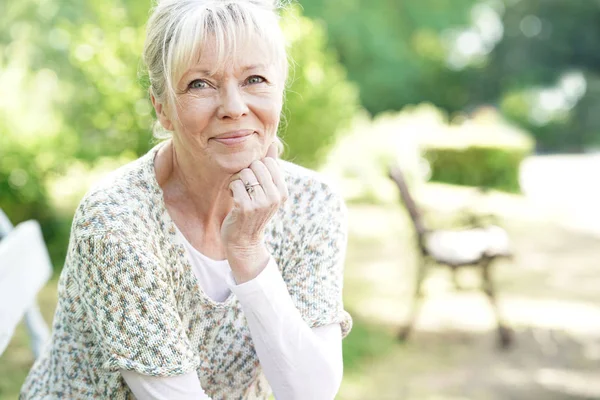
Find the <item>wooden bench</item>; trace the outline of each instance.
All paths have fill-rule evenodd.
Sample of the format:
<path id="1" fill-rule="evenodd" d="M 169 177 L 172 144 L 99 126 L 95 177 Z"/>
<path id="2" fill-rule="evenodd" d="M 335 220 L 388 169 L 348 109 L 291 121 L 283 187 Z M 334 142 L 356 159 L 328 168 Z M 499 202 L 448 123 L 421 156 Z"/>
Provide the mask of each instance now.
<path id="1" fill-rule="evenodd" d="M 398 166 L 392 166 L 389 171 L 389 176 L 397 185 L 403 202 L 409 214 L 415 230 L 420 256 L 420 260 L 417 270 L 414 289 L 414 297 L 407 324 L 403 326 L 398 335 L 399 340 L 406 340 L 412 330 L 423 296 L 422 286 L 430 265 L 438 265 L 445 266 L 451 269 L 455 286 L 459 288 L 456 276 L 457 270 L 464 267 L 474 267 L 480 270 L 482 279 L 482 285 L 481 289 L 489 299 L 496 317 L 499 343 L 502 348 L 508 347 L 512 341 L 512 332 L 502 320 L 499 310 L 495 287 L 491 271 L 492 262 L 499 258 L 512 258 L 508 236 L 504 230 L 498 226 L 481 224 L 463 229 L 451 230 L 433 230 L 426 227 L 420 212 L 410 192 L 402 172 Z"/>
<path id="2" fill-rule="evenodd" d="M 49 330 L 39 311 L 36 301 L 36 297 L 39 291 L 51 277 L 52 271 L 51 263 L 43 237 L 39 223 L 32 220 L 21 223 L 14 228 L 4 213 L 0 209 L 0 355 L 4 352 L 20 320 L 25 316 L 26 325 L 30 336 L 33 353 L 36 358 L 40 355 L 43 347 L 49 338 Z"/>

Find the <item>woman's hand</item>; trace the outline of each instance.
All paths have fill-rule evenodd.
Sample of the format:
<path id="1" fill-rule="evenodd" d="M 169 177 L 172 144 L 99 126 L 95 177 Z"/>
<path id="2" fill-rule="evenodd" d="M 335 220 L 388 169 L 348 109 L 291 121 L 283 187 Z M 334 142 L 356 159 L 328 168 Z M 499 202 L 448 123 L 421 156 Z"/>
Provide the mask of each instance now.
<path id="1" fill-rule="evenodd" d="M 234 200 L 234 207 L 226 217 L 221 227 L 221 238 L 225 246 L 227 257 L 234 277 L 238 285 L 253 279 L 267 266 L 270 255 L 264 244 L 264 232 L 266 225 L 282 204 L 287 200 L 288 194 L 287 188 L 283 174 L 276 160 L 277 156 L 277 148 L 275 143 L 270 145 L 265 159 L 254 161 L 249 168 L 244 169 L 234 176 L 229 186 Z"/>

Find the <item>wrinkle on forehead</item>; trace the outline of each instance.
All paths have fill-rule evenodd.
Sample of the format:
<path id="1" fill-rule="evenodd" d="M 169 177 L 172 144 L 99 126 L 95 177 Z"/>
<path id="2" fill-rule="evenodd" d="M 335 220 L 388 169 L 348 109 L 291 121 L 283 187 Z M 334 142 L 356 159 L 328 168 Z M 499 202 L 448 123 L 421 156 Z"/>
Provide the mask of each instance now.
<path id="1" fill-rule="evenodd" d="M 219 48 L 216 44 L 214 36 L 206 39 L 198 48 L 196 57 L 189 57 L 189 63 L 182 76 L 182 78 L 190 73 L 200 73 L 203 75 L 211 77 L 221 77 L 230 74 L 242 74 L 252 69 L 259 70 L 277 71 L 276 59 L 274 50 L 269 49 L 269 44 L 256 35 L 254 37 L 245 39 L 242 46 L 230 48 L 224 47 Z"/>

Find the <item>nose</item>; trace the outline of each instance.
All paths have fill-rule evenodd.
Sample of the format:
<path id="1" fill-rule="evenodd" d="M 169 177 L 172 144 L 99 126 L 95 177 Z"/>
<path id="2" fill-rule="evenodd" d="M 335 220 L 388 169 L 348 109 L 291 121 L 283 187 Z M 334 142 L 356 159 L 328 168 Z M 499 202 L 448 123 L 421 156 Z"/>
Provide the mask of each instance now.
<path id="1" fill-rule="evenodd" d="M 221 100 L 218 110 L 218 117 L 221 119 L 238 119 L 247 114 L 249 110 L 244 98 L 239 87 L 236 82 L 231 82 L 221 88 L 220 98 Z"/>

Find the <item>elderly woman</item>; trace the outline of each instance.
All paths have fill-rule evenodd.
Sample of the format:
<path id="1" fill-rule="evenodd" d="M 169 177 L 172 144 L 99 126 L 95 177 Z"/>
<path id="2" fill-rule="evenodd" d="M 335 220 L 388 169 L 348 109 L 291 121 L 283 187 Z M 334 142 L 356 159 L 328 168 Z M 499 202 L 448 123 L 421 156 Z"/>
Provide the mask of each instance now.
<path id="1" fill-rule="evenodd" d="M 314 172 L 278 159 L 278 129 L 287 74 L 285 46 L 273 0 L 163 0 L 156 6 L 148 23 L 144 57 L 151 83 L 150 94 L 161 127 L 172 135 L 137 160 L 112 173 L 85 196 L 75 213 L 68 255 L 59 284 L 59 296 L 51 343 L 34 365 L 22 389 L 22 399 L 213 399 L 266 399 L 273 392 L 277 399 L 334 399 L 342 378 L 341 340 L 350 330 L 351 320 L 342 305 L 342 271 L 347 236 L 344 203 Z"/>

